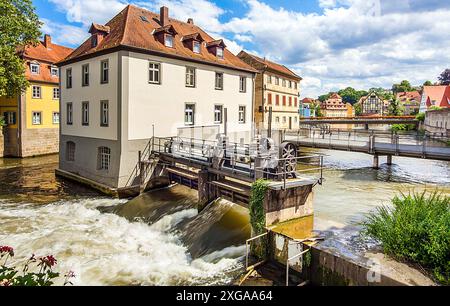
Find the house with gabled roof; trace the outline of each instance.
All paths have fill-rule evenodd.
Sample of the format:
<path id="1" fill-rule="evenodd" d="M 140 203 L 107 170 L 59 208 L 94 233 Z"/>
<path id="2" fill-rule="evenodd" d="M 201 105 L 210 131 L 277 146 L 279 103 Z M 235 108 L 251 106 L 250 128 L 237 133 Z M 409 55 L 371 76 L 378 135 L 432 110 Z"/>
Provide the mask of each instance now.
<path id="1" fill-rule="evenodd" d="M 277 129 L 294 129 L 299 127 L 299 107 L 300 85 L 302 78 L 285 66 L 268 60 L 249 53 L 245 51 L 241 51 L 237 56 L 258 71 L 255 81 L 255 86 L 254 113 L 253 115 L 256 126 L 261 129 L 268 129 L 270 109 L 272 109 L 272 128 Z"/>
<path id="2" fill-rule="evenodd" d="M 61 70 L 61 104 L 62 114 L 59 173 L 73 175 L 114 188 L 127 187 L 132 172 L 138 160 L 138 151 L 143 151 L 153 135 L 163 137 L 176 136 L 180 128 L 211 126 L 219 128 L 223 133 L 226 125 L 228 134 L 237 142 L 250 135 L 253 110 L 253 93 L 255 70 L 229 51 L 223 40 L 213 38 L 190 18 L 185 22 L 171 18 L 167 7 L 161 7 L 160 15 L 133 5 L 128 5 L 105 25 L 93 24 L 89 30 L 91 36 L 63 60 L 58 63 Z"/>
<path id="3" fill-rule="evenodd" d="M 438 85 L 434 86 L 424 86 L 421 99 L 420 108 L 419 112 L 426 112 L 430 107 L 435 106 L 441 108 L 450 108 L 450 86 L 446 85 Z"/>

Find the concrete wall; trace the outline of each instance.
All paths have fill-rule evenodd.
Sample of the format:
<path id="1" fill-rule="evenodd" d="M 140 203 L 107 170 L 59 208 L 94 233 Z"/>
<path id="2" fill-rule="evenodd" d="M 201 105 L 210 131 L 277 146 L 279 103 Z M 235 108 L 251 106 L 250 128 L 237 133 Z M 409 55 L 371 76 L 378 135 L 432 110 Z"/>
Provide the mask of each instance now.
<path id="1" fill-rule="evenodd" d="M 40 155 L 58 153 L 59 149 L 59 129 L 55 128 L 42 128 L 38 129 L 25 129 L 22 131 L 21 140 L 22 144 L 21 157 L 28 157 Z"/>
<path id="2" fill-rule="evenodd" d="M 450 109 L 442 109 L 444 110 L 439 110 L 427 111 L 426 114 L 425 124 L 425 128 L 427 132 L 435 134 L 435 132 L 439 136 L 450 137 Z"/>

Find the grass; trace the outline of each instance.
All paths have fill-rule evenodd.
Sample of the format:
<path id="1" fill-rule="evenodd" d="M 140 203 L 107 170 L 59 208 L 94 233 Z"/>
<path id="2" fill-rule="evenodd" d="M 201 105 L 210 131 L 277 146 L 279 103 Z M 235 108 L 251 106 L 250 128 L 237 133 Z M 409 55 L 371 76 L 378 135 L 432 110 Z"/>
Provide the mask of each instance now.
<path id="1" fill-rule="evenodd" d="M 385 253 L 398 260 L 417 263 L 432 273 L 436 280 L 445 285 L 450 285 L 450 198 L 436 191 L 432 194 L 424 192 L 397 196 L 392 199 L 392 206 L 382 206 L 369 215 L 363 225 L 365 234 L 378 240 L 381 244 Z"/>

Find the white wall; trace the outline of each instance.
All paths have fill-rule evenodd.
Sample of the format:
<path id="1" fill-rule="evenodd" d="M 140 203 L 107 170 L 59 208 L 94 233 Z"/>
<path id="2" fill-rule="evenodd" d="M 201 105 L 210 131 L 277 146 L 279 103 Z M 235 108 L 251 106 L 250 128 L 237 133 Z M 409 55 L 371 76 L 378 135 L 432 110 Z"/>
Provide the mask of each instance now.
<path id="1" fill-rule="evenodd" d="M 118 69 L 118 52 L 78 62 L 61 67 L 61 108 L 60 112 L 61 116 L 61 133 L 64 135 L 78 136 L 112 140 L 118 140 L 117 129 L 118 131 L 117 119 Z M 100 100 L 109 100 L 109 127 L 100 127 Z M 100 84 L 100 62 L 105 59 L 109 59 L 109 84 Z M 89 101 L 89 126 L 83 126 L 81 120 L 81 109 L 83 101 Z M 90 81 L 88 86 L 82 87 L 82 74 L 81 70 L 83 64 L 89 64 Z M 72 102 L 73 106 L 73 125 L 67 125 L 66 113 L 67 115 L 66 106 L 67 102 Z M 72 68 L 72 88 L 66 88 L 66 72 L 68 68 Z"/>
<path id="2" fill-rule="evenodd" d="M 235 132 L 250 131 L 252 118 L 253 82 L 253 74 L 206 65 L 130 52 L 128 57 L 123 60 L 123 98 L 128 100 L 128 140 L 149 139 L 152 135 L 152 127 L 154 123 L 156 136 L 172 136 L 177 135 L 177 128 L 185 127 L 184 118 L 185 103 L 192 103 L 196 104 L 195 126 L 214 125 L 214 105 L 219 104 L 228 109 L 228 132 Z M 162 63 L 162 80 L 161 85 L 149 84 L 148 79 L 148 60 Z M 196 67 L 196 88 L 185 87 L 185 76 L 186 66 Z M 215 90 L 215 72 L 224 72 L 224 90 Z M 246 105 L 246 124 L 238 124 L 238 111 L 239 105 Z M 239 92 L 239 76 L 247 76 L 247 89 L 245 93 Z M 223 132 L 223 123 L 221 129 Z"/>

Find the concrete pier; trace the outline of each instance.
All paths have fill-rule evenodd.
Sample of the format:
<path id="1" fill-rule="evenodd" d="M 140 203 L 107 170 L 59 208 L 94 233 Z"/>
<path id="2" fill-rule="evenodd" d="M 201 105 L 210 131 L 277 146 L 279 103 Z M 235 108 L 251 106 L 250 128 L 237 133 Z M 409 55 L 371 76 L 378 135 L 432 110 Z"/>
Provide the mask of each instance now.
<path id="1" fill-rule="evenodd" d="M 387 158 L 387 165 L 391 166 L 392 164 L 392 155 L 388 155 Z"/>
<path id="2" fill-rule="evenodd" d="M 379 169 L 379 157 L 376 153 L 373 157 L 373 169 Z"/>

